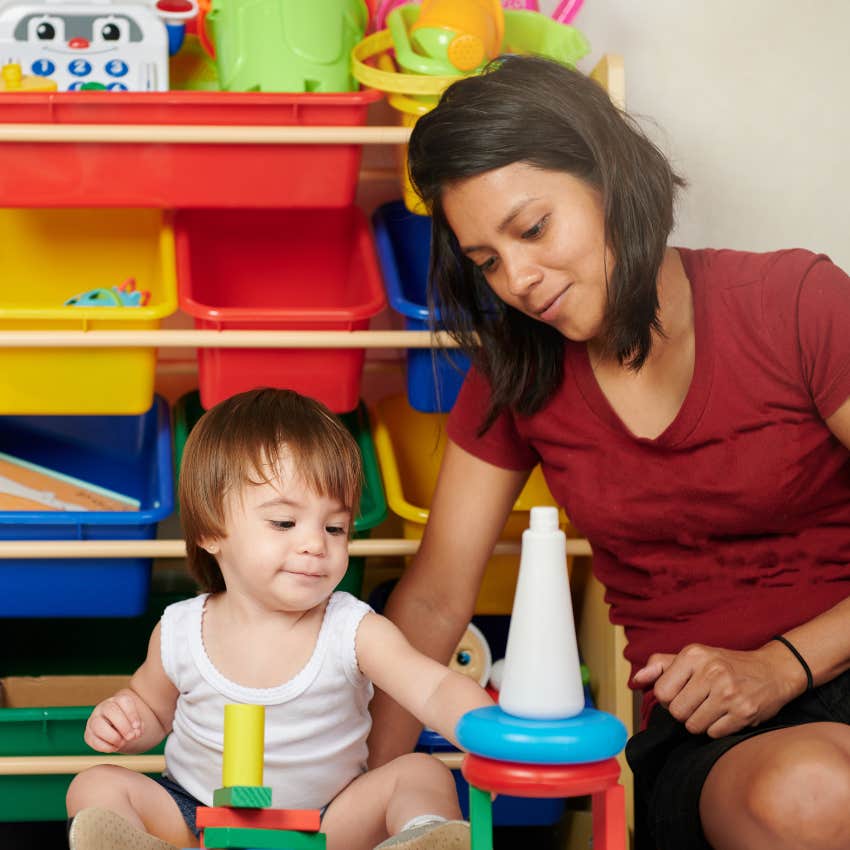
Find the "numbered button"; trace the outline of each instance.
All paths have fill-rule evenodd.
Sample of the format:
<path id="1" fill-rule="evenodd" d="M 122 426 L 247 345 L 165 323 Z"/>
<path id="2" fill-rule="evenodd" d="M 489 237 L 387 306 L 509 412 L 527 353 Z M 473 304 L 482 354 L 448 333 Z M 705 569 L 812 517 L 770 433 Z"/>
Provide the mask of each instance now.
<path id="1" fill-rule="evenodd" d="M 54 73 L 56 67 L 54 63 L 46 59 L 38 59 L 32 63 L 31 68 L 32 73 L 39 76 L 49 76 Z"/>
<path id="2" fill-rule="evenodd" d="M 82 59 L 75 59 L 69 63 L 68 69 L 70 74 L 79 77 L 86 76 L 91 73 L 92 67 L 90 63 Z"/>
<path id="3" fill-rule="evenodd" d="M 124 83 L 116 82 L 112 82 L 107 85 L 106 88 L 111 91 L 128 91 L 128 87 Z"/>
<path id="4" fill-rule="evenodd" d="M 105 67 L 106 72 L 109 76 L 116 77 L 122 77 L 126 75 L 129 69 L 127 63 L 121 60 L 115 59 L 108 62 Z"/>
<path id="5" fill-rule="evenodd" d="M 68 85 L 68 91 L 80 91 L 84 83 L 81 81 L 74 81 Z"/>

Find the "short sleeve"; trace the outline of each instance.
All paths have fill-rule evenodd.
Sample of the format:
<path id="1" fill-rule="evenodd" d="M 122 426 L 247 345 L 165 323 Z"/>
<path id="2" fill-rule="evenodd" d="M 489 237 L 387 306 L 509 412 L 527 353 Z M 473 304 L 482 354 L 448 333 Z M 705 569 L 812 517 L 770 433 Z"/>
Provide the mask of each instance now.
<path id="1" fill-rule="evenodd" d="M 529 470 L 538 463 L 539 457 L 518 430 L 513 415 L 508 411 L 503 411 L 486 433 L 478 437 L 477 433 L 488 408 L 490 388 L 485 378 L 473 367 L 468 373 L 448 420 L 447 427 L 448 437 L 467 452 L 495 466 L 515 470 Z"/>
<path id="2" fill-rule="evenodd" d="M 850 396 L 850 277 L 825 257 L 819 257 L 806 274 L 800 289 L 798 308 L 798 331 L 802 372 L 819 413 L 824 418 L 831 416 Z"/>

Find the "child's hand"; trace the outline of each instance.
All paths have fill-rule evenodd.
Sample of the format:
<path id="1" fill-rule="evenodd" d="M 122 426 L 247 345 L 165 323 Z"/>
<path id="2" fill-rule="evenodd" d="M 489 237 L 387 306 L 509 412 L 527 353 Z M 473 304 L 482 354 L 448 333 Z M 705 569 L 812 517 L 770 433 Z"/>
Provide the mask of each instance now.
<path id="1" fill-rule="evenodd" d="M 143 731 L 142 722 L 133 696 L 126 692 L 119 692 L 96 706 L 90 716 L 85 729 L 84 740 L 94 750 L 106 753 L 118 752 L 127 745 L 140 737 Z"/>

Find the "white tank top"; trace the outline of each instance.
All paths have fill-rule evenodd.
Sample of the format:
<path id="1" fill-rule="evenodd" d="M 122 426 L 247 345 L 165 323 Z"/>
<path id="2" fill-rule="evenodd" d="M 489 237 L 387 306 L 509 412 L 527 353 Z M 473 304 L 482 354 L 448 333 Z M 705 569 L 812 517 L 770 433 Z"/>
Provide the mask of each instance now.
<path id="1" fill-rule="evenodd" d="M 228 680 L 212 665 L 202 642 L 202 619 L 207 593 L 166 607 L 161 620 L 161 652 L 164 671 L 179 691 L 172 731 L 165 746 L 166 774 L 205 805 L 212 805 L 213 791 L 222 785 L 223 722 L 225 702 L 266 705 L 264 784 L 273 788 L 273 807 L 291 809 L 321 809 L 366 768 L 367 752 L 366 739 L 372 722 L 367 708 L 374 692 L 371 682 L 359 671 L 354 641 L 359 623 L 371 607 L 347 593 L 335 591 L 328 602 L 314 651 L 305 666 L 290 680 L 276 687 L 265 689 L 247 688 Z"/>

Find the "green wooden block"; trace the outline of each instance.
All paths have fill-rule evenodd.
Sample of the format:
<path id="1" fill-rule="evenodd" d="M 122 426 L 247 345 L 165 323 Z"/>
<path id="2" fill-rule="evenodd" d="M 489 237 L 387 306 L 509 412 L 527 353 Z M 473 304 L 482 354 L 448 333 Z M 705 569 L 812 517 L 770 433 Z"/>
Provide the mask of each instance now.
<path id="1" fill-rule="evenodd" d="M 326 836 L 322 833 L 307 833 L 294 831 L 228 827 L 209 827 L 203 830 L 203 841 L 205 848 L 252 848 L 252 850 L 326 850 Z"/>
<path id="2" fill-rule="evenodd" d="M 235 808 L 269 808 L 272 804 L 272 789 L 267 786 L 234 786 L 219 788 L 214 791 L 213 806 L 225 806 Z"/>

